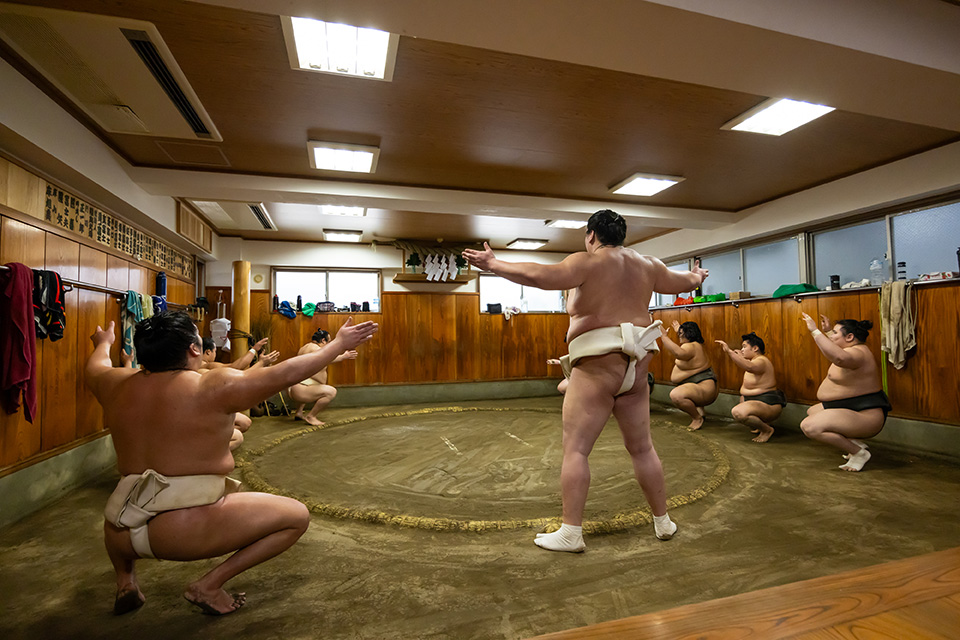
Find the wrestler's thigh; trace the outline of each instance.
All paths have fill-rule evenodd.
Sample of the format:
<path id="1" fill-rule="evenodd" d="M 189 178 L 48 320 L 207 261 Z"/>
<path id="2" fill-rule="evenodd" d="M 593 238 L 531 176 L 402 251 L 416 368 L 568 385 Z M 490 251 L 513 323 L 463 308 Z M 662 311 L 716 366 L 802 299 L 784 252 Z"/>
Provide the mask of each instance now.
<path id="1" fill-rule="evenodd" d="M 563 448 L 589 453 L 611 414 L 614 404 L 614 396 L 619 389 L 626 369 L 625 357 L 616 353 L 582 359 L 572 371 L 569 384 L 563 400 Z"/>
<path id="2" fill-rule="evenodd" d="M 297 403 L 305 403 L 314 402 L 324 396 L 322 388 L 325 385 L 313 385 L 307 386 L 298 384 L 290 387 L 289 394 L 292 400 Z"/>
<path id="3" fill-rule="evenodd" d="M 696 404 L 701 406 L 712 403 L 718 397 L 718 390 L 717 383 L 712 380 L 705 380 L 698 383 L 686 383 L 683 387 L 693 387 L 687 391 L 687 397 Z"/>
<path id="4" fill-rule="evenodd" d="M 867 438 L 875 436 L 883 428 L 884 416 L 882 409 L 877 408 L 860 411 L 855 411 L 848 409 L 827 409 L 818 414 L 815 418 L 823 431 L 837 433 L 849 438 Z"/>
<path id="5" fill-rule="evenodd" d="M 822 403 L 818 403 L 809 407 L 807 411 L 807 416 L 812 417 L 821 412 L 825 410 Z"/>
<path id="6" fill-rule="evenodd" d="M 162 513 L 149 522 L 148 533 L 151 547 L 157 557 L 162 559 L 186 561 L 220 556 L 249 545 L 271 534 L 284 529 L 302 526 L 309 521 L 309 513 L 303 504 L 293 499 L 264 493 L 250 492 L 227 494 L 214 504 Z"/>
<path id="7" fill-rule="evenodd" d="M 738 405 L 746 415 L 751 415 L 756 417 L 764 422 L 769 422 L 777 419 L 783 411 L 781 405 L 772 405 L 759 401 L 747 401 Z"/>
<path id="8" fill-rule="evenodd" d="M 625 446 L 631 451 L 637 448 L 646 446 L 651 443 L 650 429 L 649 398 L 649 388 L 646 378 L 649 362 L 652 358 L 652 353 L 638 362 L 636 372 L 637 379 L 631 390 L 615 398 L 613 412 L 622 435 Z"/>

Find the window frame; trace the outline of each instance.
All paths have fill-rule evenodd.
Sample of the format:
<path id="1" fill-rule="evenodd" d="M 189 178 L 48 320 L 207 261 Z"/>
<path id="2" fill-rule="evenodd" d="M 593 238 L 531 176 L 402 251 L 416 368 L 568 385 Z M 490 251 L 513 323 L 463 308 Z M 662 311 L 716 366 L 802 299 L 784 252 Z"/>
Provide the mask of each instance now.
<path id="1" fill-rule="evenodd" d="M 303 272 L 324 273 L 324 285 L 325 297 L 329 297 L 330 287 L 330 273 L 359 273 L 376 274 L 377 278 L 377 300 L 382 299 L 383 293 L 383 277 L 382 270 L 376 269 L 361 269 L 341 268 L 319 267 L 284 267 L 270 266 L 271 282 L 270 294 L 271 299 L 277 294 L 276 281 L 278 272 Z M 313 302 L 325 302 L 319 300 Z"/>

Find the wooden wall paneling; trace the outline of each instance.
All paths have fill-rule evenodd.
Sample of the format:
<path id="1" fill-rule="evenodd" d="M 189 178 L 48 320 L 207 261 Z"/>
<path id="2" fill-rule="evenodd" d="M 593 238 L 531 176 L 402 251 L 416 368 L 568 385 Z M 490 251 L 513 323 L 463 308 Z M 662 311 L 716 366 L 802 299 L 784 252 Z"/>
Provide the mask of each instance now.
<path id="1" fill-rule="evenodd" d="M 300 348 L 304 343 L 300 336 L 300 324 L 298 319 L 290 319 L 278 313 L 271 313 L 269 317 L 270 321 L 270 349 L 280 351 L 280 361 L 296 356 Z"/>
<path id="2" fill-rule="evenodd" d="M 349 379 L 349 384 L 365 385 L 376 384 L 382 382 L 382 378 L 384 341 L 382 315 L 378 313 L 358 313 L 352 315 L 356 324 L 368 321 L 372 321 L 378 323 L 380 330 L 374 335 L 372 339 L 358 348 L 358 356 L 356 360 L 342 363 L 352 373 Z"/>
<path id="3" fill-rule="evenodd" d="M 383 292 L 381 299 L 383 322 L 380 331 L 383 342 L 383 354 L 384 364 L 382 381 L 388 383 L 400 383 L 409 381 L 408 368 L 408 363 L 417 362 L 415 352 L 408 342 L 408 336 L 412 335 L 408 328 L 409 319 L 406 310 L 408 303 L 407 298 L 411 298 L 413 294 L 389 292 Z"/>
<path id="4" fill-rule="evenodd" d="M 801 313 L 806 313 L 812 317 L 817 318 L 818 308 L 816 297 L 802 297 L 799 302 L 791 298 L 781 298 L 782 349 L 784 365 L 782 375 L 778 374 L 783 380 L 782 389 L 789 400 L 816 404 L 816 393 L 823 378 L 820 371 L 820 361 L 825 359 L 811 337 L 801 317 Z"/>
<path id="5" fill-rule="evenodd" d="M 527 347 L 522 336 L 522 327 L 525 321 L 517 320 L 523 316 L 516 316 L 507 321 L 503 315 L 498 316 L 502 322 L 501 341 L 501 356 L 503 364 L 503 377 L 508 379 L 524 377 L 523 350 Z"/>
<path id="6" fill-rule="evenodd" d="M 35 269 L 43 269 L 45 264 L 45 231 L 7 217 L 3 217 L 0 232 L 0 264 L 18 262 Z"/>
<path id="7" fill-rule="evenodd" d="M 566 335 L 569 328 L 569 317 L 565 314 L 553 314 L 548 317 L 550 329 L 550 345 L 546 352 L 549 354 L 549 358 L 558 358 L 568 352 L 566 341 Z M 551 366 L 547 369 L 547 375 L 550 377 L 562 378 L 562 372 L 559 367 Z"/>
<path id="8" fill-rule="evenodd" d="M 110 295 L 81 289 L 78 295 L 78 306 L 77 323 L 78 351 L 77 368 L 78 376 L 77 399 L 77 436 L 81 437 L 102 430 L 102 407 L 86 386 L 85 373 L 85 364 L 94 347 L 89 339 L 98 326 L 106 327 L 108 323 L 107 316 L 108 305 L 117 306 Z M 108 273 L 107 254 L 82 244 L 79 253 L 79 281 L 106 286 Z"/>
<path id="9" fill-rule="evenodd" d="M 723 333 L 713 339 L 723 339 L 733 350 L 740 349 L 742 341 L 741 336 L 750 331 L 750 310 L 745 304 L 734 308 L 731 304 L 715 307 L 723 313 Z M 721 347 L 712 340 L 707 340 L 716 346 L 718 351 L 713 366 L 718 375 L 721 389 L 725 389 L 732 392 L 738 393 L 742 384 L 743 370 L 734 363 L 732 359 L 723 352 Z"/>
<path id="10" fill-rule="evenodd" d="M 455 381 L 457 377 L 457 315 L 456 294 L 429 294 L 430 308 L 429 329 L 430 335 L 431 357 L 436 363 L 433 373 L 433 381 Z"/>
<path id="11" fill-rule="evenodd" d="M 726 322 L 724 305 L 712 305 L 703 307 L 694 308 L 689 312 L 685 310 L 681 312 L 680 322 L 687 320 L 697 322 L 704 340 L 703 347 L 707 354 L 711 364 L 718 376 L 721 388 L 730 388 L 731 380 L 737 377 L 731 368 L 725 377 L 720 378 L 729 367 L 729 363 L 723 361 L 729 359 L 722 353 L 722 349 L 715 341 L 718 337 L 726 335 Z M 738 389 L 740 384 L 733 388 Z"/>
<path id="12" fill-rule="evenodd" d="M 457 379 L 463 381 L 476 380 L 480 378 L 480 323 L 479 294 L 464 294 L 455 296 L 456 302 L 456 353 L 457 369 L 456 373 Z"/>
<path id="13" fill-rule="evenodd" d="M 171 303 L 187 305 L 195 303 L 195 284 L 175 278 L 167 276 L 167 300 Z"/>
<path id="14" fill-rule="evenodd" d="M 511 321 L 520 320 L 518 324 L 518 340 L 520 345 L 518 362 L 520 377 L 533 378 L 547 376 L 547 368 L 546 361 L 551 355 L 552 341 L 549 336 L 547 323 L 549 316 L 542 314 L 522 314 L 514 317 Z"/>
<path id="15" fill-rule="evenodd" d="M 502 315 L 496 314 L 481 313 L 478 320 L 479 338 L 479 377 L 483 380 L 494 380 L 504 378 L 503 353 L 502 346 L 504 323 Z"/>
<path id="16" fill-rule="evenodd" d="M 64 294 L 65 326 L 63 338 L 53 343 L 50 339 L 41 340 L 38 344 L 44 351 L 44 368 L 40 370 L 41 396 L 45 409 L 41 427 L 41 448 L 44 452 L 77 439 L 77 396 L 79 377 L 77 365 L 79 357 L 79 289 Z M 58 272 L 62 277 L 77 280 L 79 276 L 80 255 L 79 244 L 51 233 L 46 233 L 46 269 Z"/>
<path id="17" fill-rule="evenodd" d="M 9 207 L 8 200 L 9 167 L 11 163 L 0 157 L 0 203 Z"/>
<path id="18" fill-rule="evenodd" d="M 437 363 L 432 357 L 433 347 L 432 343 L 431 330 L 429 325 L 432 315 L 430 294 L 422 293 L 405 293 L 403 310 L 410 349 L 410 357 L 406 367 L 407 377 L 403 382 L 432 382 L 436 380 Z"/>
<path id="19" fill-rule="evenodd" d="M 749 313 L 749 331 L 754 331 L 764 342 L 766 356 L 772 363 L 777 380 L 778 388 L 782 388 L 784 382 L 783 373 L 788 364 L 784 357 L 783 348 L 783 319 L 781 313 L 781 299 L 773 299 L 760 302 L 741 304 L 741 309 L 746 308 Z"/>
<path id="20" fill-rule="evenodd" d="M 129 276 L 127 289 L 132 290 L 138 293 L 151 294 L 155 292 L 155 272 L 143 267 L 129 262 Z"/>
<path id="21" fill-rule="evenodd" d="M 891 386 L 891 402 L 895 414 L 912 416 L 955 425 L 960 424 L 960 370 L 958 363 L 956 341 L 960 331 L 960 299 L 958 286 L 933 286 L 918 287 L 915 312 L 917 319 L 916 335 L 917 345 L 915 354 L 908 359 L 904 370 L 898 371 L 888 364 L 888 375 L 899 383 Z"/>
<path id="22" fill-rule="evenodd" d="M 824 315 L 834 323 L 842 319 L 851 319 L 860 320 L 860 293 L 854 290 L 849 293 L 833 294 L 816 297 L 818 308 L 818 314 Z M 830 363 L 821 353 L 819 360 L 820 381 L 825 378 L 829 369 Z M 879 358 L 879 340 L 877 336 L 871 336 L 874 340 L 873 345 L 875 357 Z M 819 315 L 809 314 L 814 318 L 819 328 L 821 320 Z M 874 296 L 878 295 L 874 291 Z"/>
<path id="23" fill-rule="evenodd" d="M 86 385 L 85 365 L 94 348 L 89 339 L 98 326 L 104 327 L 107 323 L 107 313 L 108 305 L 117 306 L 107 294 L 82 289 L 77 292 L 78 298 L 78 312 L 76 319 L 78 345 L 76 365 L 77 370 L 76 437 L 82 437 L 103 429 L 102 407 Z"/>
<path id="24" fill-rule="evenodd" d="M 46 196 L 46 182 L 40 178 L 12 163 L 7 163 L 6 204 L 11 208 L 39 219 L 44 219 Z"/>

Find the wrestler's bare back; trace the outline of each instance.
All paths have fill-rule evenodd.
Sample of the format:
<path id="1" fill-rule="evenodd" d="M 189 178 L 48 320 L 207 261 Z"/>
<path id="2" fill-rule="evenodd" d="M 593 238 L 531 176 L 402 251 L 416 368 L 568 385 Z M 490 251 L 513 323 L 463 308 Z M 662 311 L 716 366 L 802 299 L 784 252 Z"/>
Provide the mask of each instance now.
<path id="1" fill-rule="evenodd" d="M 597 328 L 615 326 L 628 321 L 638 327 L 649 326 L 652 320 L 649 310 L 649 303 L 659 275 L 665 268 L 660 261 L 625 247 L 615 247 L 603 247 L 592 253 L 579 253 L 578 273 L 583 279 L 575 294 L 569 298 L 567 308 L 570 318 L 570 323 L 567 338 L 568 343 L 578 335 Z"/>
<path id="2" fill-rule="evenodd" d="M 234 461 L 228 445 L 234 428 L 234 411 L 215 406 L 212 391 L 226 374 L 220 369 L 210 371 L 202 375 L 196 371 L 182 370 L 151 373 L 147 371 L 117 368 L 103 376 L 98 396 L 104 412 L 104 424 L 111 432 L 118 459 L 118 470 L 123 476 L 152 469 L 164 475 L 226 474 L 234 470 Z"/>

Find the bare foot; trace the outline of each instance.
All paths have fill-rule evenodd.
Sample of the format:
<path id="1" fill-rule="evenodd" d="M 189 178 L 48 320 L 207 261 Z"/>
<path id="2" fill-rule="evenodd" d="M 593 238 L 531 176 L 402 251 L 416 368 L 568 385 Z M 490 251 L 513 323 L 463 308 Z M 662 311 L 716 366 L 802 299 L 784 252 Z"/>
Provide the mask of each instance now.
<path id="1" fill-rule="evenodd" d="M 765 429 L 761 429 L 753 432 L 755 433 L 759 432 L 759 435 L 751 440 L 754 442 L 761 443 L 767 442 L 774 433 L 774 429 L 772 427 L 768 427 Z"/>
<path id="2" fill-rule="evenodd" d="M 704 417 L 701 415 L 699 418 L 692 420 L 689 426 L 687 427 L 689 431 L 699 430 L 702 426 L 704 422 Z"/>
<path id="3" fill-rule="evenodd" d="M 312 426 L 320 426 L 326 423 L 321 421 L 315 417 L 307 415 L 302 418 L 308 424 Z"/>
<path id="4" fill-rule="evenodd" d="M 132 584 L 122 588 L 118 588 L 115 600 L 113 611 L 114 615 L 122 615 L 140 608 L 145 602 L 145 597 L 136 584 Z"/>
<path id="5" fill-rule="evenodd" d="M 293 417 L 294 421 L 302 421 L 304 418 L 301 412 L 297 412 Z"/>
<path id="6" fill-rule="evenodd" d="M 201 609 L 207 615 L 226 615 L 234 612 L 245 604 L 245 593 L 230 594 L 220 588 L 211 593 L 205 592 L 194 584 L 189 586 L 183 596 L 187 601 Z"/>

